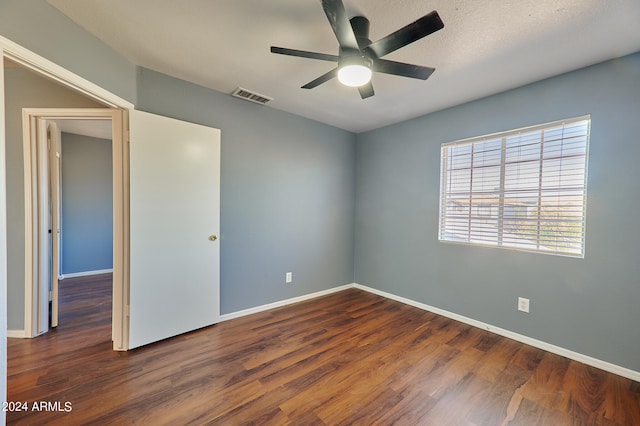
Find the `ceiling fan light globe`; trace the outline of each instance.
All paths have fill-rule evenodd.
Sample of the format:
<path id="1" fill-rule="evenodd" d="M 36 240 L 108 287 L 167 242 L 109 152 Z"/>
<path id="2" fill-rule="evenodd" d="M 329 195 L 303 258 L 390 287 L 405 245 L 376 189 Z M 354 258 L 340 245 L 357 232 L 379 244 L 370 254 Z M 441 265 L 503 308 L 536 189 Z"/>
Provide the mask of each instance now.
<path id="1" fill-rule="evenodd" d="M 338 78 L 341 83 L 347 86 L 352 87 L 358 87 L 368 83 L 371 79 L 372 73 L 371 69 L 363 65 L 356 64 L 352 65 L 348 65 L 341 67 L 338 71 Z"/>

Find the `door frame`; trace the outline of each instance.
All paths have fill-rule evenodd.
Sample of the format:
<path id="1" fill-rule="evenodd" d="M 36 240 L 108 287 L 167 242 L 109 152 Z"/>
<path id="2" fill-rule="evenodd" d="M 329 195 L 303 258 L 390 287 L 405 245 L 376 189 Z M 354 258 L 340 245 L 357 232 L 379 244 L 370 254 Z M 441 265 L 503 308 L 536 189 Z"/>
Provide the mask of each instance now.
<path id="1" fill-rule="evenodd" d="M 128 200 L 128 185 L 123 185 L 122 174 L 116 172 L 125 161 L 125 151 L 123 147 L 121 111 L 107 108 L 88 109 L 84 108 L 24 108 L 23 113 L 24 183 L 25 207 L 25 337 L 34 337 L 48 331 L 47 322 L 43 317 L 48 303 L 48 288 L 42 284 L 46 282 L 43 276 L 44 263 L 48 258 L 47 226 L 48 214 L 47 190 L 48 186 L 48 158 L 47 149 L 43 142 L 44 138 L 37 137 L 38 132 L 43 132 L 45 122 L 69 119 L 78 120 L 112 120 L 113 190 L 113 291 L 112 336 L 114 343 L 114 349 L 121 349 L 119 344 L 126 334 L 123 319 L 128 317 L 128 297 L 122 297 L 127 294 L 123 272 L 124 247 L 128 247 L 122 238 L 124 227 L 122 211 L 124 198 L 123 193 L 127 189 L 126 199 Z"/>
<path id="2" fill-rule="evenodd" d="M 129 198 L 128 116 L 129 110 L 135 109 L 133 104 L 60 66 L 5 38 L 0 35 L 0 55 L 27 68 L 36 73 L 84 95 L 105 105 L 112 122 L 114 212 L 113 305 L 112 328 L 113 350 L 124 351 L 128 349 L 129 317 Z M 25 215 L 29 214 L 31 219 L 25 222 L 25 231 L 29 233 L 24 240 L 32 246 L 25 248 L 25 272 L 33 284 L 33 237 L 32 226 L 34 213 L 31 194 L 25 196 Z M 4 120 L 4 76 L 0 74 L 3 78 L 0 84 L 0 122 L 2 126 L 0 138 L 3 160 L 5 131 Z M 2 232 L 2 251 L 4 255 L 2 261 L 6 265 L 6 232 Z M 71 118 L 64 111 L 60 110 L 53 118 Z M 0 278 L 2 290 L 6 293 L 6 275 Z M 25 298 L 25 309 L 28 301 L 31 309 L 33 305 L 33 295 L 30 300 Z M 25 188 L 31 181 L 31 174 L 29 179 L 25 179 Z M 3 195 L 3 214 L 7 214 Z M 6 313 L 6 300 L 2 309 Z M 29 330 L 25 322 L 25 333 Z M 89 114 L 94 120 L 97 116 Z M 74 118 L 79 118 L 75 112 Z M 100 114 L 107 114 L 104 110 Z"/>

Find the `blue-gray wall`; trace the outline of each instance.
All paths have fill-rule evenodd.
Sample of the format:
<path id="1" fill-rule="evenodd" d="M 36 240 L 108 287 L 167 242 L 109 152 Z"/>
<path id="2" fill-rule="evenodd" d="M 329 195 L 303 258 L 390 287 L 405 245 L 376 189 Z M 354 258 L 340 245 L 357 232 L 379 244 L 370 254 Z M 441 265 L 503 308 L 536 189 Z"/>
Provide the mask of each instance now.
<path id="1" fill-rule="evenodd" d="M 221 313 L 227 313 L 327 289 L 353 282 L 355 179 L 355 135 L 320 123 L 242 100 L 152 71 L 141 68 L 138 83 L 138 109 L 221 129 Z M 285 272 L 293 272 L 293 284 L 285 284 Z"/>
<path id="2" fill-rule="evenodd" d="M 640 207 L 640 145 L 638 120 L 640 116 L 640 54 L 635 54 L 395 125 L 358 135 L 357 158 L 355 277 L 356 282 L 500 327 L 640 372 L 640 225 L 637 218 Z M 438 242 L 439 175 L 440 144 L 456 140 L 586 114 L 592 114 L 588 184 L 585 259 L 578 259 Z M 516 312 L 517 296 L 531 298 L 531 312 L 527 314 Z"/>
<path id="3" fill-rule="evenodd" d="M 62 225 L 61 242 L 62 274 L 67 274 L 104 270 L 113 268 L 113 211 L 112 160 L 112 145 L 110 140 L 102 139 L 69 133 L 62 133 Z"/>
<path id="4" fill-rule="evenodd" d="M 136 66 L 118 54 L 94 36 L 87 32 L 44 0 L 0 0 L 0 35 L 22 46 L 135 104 L 136 86 Z"/>

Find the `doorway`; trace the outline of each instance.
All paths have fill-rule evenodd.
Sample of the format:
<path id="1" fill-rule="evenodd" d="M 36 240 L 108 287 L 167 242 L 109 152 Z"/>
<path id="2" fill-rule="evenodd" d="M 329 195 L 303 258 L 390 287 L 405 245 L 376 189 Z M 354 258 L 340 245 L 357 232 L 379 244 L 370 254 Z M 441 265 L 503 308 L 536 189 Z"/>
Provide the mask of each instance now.
<path id="1" fill-rule="evenodd" d="M 123 211 L 125 186 L 121 172 L 124 154 L 122 144 L 122 111 L 105 108 L 64 109 L 54 108 L 24 108 L 23 113 L 23 129 L 25 184 L 25 199 L 31 208 L 25 208 L 25 330 L 26 337 L 34 337 L 49 331 L 49 317 L 53 326 L 57 325 L 58 309 L 58 279 L 60 275 L 59 263 L 60 201 L 57 196 L 59 184 L 56 178 L 59 174 L 57 157 L 61 154 L 58 147 L 51 143 L 48 130 L 52 128 L 59 134 L 66 124 L 74 123 L 85 126 L 90 123 L 105 122 L 110 130 L 112 161 L 112 197 L 113 215 L 112 246 L 113 293 L 112 338 L 115 350 L 126 350 L 127 325 L 123 318 L 126 314 L 122 269 L 124 262 L 124 248 L 122 234 L 124 227 Z"/>
<path id="2" fill-rule="evenodd" d="M 97 275 L 113 274 L 113 241 L 112 134 L 112 120 L 77 120 L 69 119 L 46 122 L 46 134 L 41 135 L 47 138 L 49 183 L 47 192 L 49 219 L 47 249 L 48 260 L 45 284 L 49 289 L 49 305 L 48 309 L 49 327 L 58 327 L 60 307 L 59 285 L 70 286 L 75 283 L 93 282 Z M 91 303 L 91 299 L 87 298 L 86 303 Z"/>
<path id="3" fill-rule="evenodd" d="M 4 61 L 8 61 L 24 68 L 43 78 L 55 83 L 103 106 L 102 113 L 109 114 L 112 122 L 113 146 L 113 184 L 114 190 L 113 211 L 113 287 L 112 338 L 114 350 L 124 351 L 128 349 L 128 332 L 129 322 L 128 313 L 129 273 L 128 232 L 129 210 L 128 173 L 129 175 L 128 150 L 123 141 L 127 138 L 128 128 L 128 112 L 135 107 L 132 103 L 106 90 L 49 60 L 5 38 L 0 36 L 0 52 Z M 4 66 L 0 74 L 0 99 L 5 101 L 0 103 L 0 126 L 3 130 L 0 134 L 0 146 L 4 154 L 7 145 L 5 104 L 7 100 L 5 89 L 5 71 Z M 7 242 L 7 220 L 3 220 L 0 229 L 0 251 L 3 255 L 0 263 L 0 267 L 6 270 L 8 252 L 6 248 Z M 20 227 L 32 237 L 29 241 L 28 247 L 23 247 L 16 255 L 21 263 L 30 257 L 33 249 L 33 233 L 26 228 L 31 228 L 25 223 Z M 0 216 L 7 218 L 7 207 L 4 186 L 0 190 L 2 208 L 0 212 Z M 21 264 L 20 269 L 24 273 L 17 282 L 21 284 L 27 275 L 32 275 L 33 265 L 28 268 Z M 0 280 L 3 295 L 7 293 L 8 283 L 7 277 L 3 275 Z M 6 318 L 7 308 L 7 297 L 2 297 L 2 316 Z M 5 319 L 0 336 L 8 336 L 7 323 Z M 32 199 L 24 195 L 24 210 L 32 210 L 27 208 Z M 5 353 L 6 344 L 0 344 L 0 354 Z M 32 179 L 24 172 L 25 182 Z M 70 116 L 62 113 L 57 118 L 64 118 Z M 4 155 L 0 155 L 4 164 Z M 33 298 L 30 303 L 33 308 Z M 34 278 L 30 276 L 32 284 Z M 25 301 L 19 305 L 26 305 Z M 6 372 L 4 366 L 1 371 Z M 31 289 L 33 296 L 33 285 Z"/>

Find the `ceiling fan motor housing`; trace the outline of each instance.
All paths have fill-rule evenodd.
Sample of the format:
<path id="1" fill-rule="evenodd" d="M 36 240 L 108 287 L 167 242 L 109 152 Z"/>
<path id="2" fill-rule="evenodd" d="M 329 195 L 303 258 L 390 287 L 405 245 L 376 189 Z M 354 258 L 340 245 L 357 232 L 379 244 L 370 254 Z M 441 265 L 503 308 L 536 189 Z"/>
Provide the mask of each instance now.
<path id="1" fill-rule="evenodd" d="M 339 68 L 350 65 L 362 65 L 371 69 L 373 65 L 374 58 L 371 56 L 372 52 L 368 50 L 364 51 L 366 47 L 371 44 L 371 40 L 368 38 L 369 34 L 370 23 L 368 19 L 362 16 L 356 16 L 350 19 L 350 23 L 357 41 L 359 49 L 350 49 L 340 48 L 339 59 Z"/>

